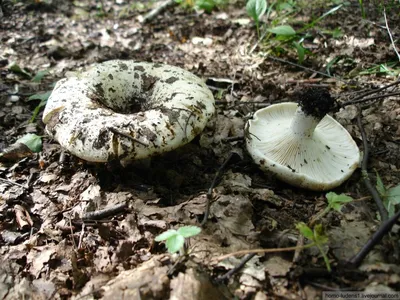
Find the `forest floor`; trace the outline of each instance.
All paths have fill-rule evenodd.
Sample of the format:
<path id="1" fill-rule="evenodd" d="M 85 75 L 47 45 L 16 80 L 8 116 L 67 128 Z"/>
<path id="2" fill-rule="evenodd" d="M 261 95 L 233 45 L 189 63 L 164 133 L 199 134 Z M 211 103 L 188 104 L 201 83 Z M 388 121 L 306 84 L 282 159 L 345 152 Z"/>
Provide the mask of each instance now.
<path id="1" fill-rule="evenodd" d="M 400 253 L 399 224 L 395 225 L 357 267 L 349 263 L 382 223 L 377 207 L 359 169 L 333 192 L 350 196 L 355 200 L 345 204 L 340 211 L 332 210 L 316 222 L 323 225 L 328 240 L 322 247 L 333 270 L 329 272 L 320 251 L 315 247 L 302 250 L 257 254 L 242 268 L 227 276 L 220 278 L 238 265 L 243 257 L 239 255 L 219 260 L 222 255 L 248 249 L 292 247 L 310 242 L 301 238 L 296 226 L 300 221 L 307 224 L 328 206 L 326 192 L 314 192 L 290 186 L 261 171 L 246 152 L 244 126 L 256 110 L 277 103 L 290 101 L 294 91 L 311 85 L 326 87 L 340 104 L 396 81 L 400 73 L 399 58 L 392 45 L 400 49 L 400 10 L 395 1 L 386 1 L 386 9 L 372 1 L 364 7 L 365 19 L 358 1 L 278 1 L 261 23 L 269 28 L 286 24 L 292 26 L 297 34 L 282 38 L 271 32 L 259 43 L 254 22 L 247 15 L 244 1 L 235 1 L 215 8 L 209 13 L 174 3 L 151 19 L 145 19 L 146 13 L 162 4 L 156 1 L 73 1 L 50 0 L 46 1 L 18 1 L 12 6 L 3 5 L 4 16 L 0 20 L 0 147 L 3 151 L 0 166 L 0 299 L 258 299 L 319 299 L 324 291 L 400 291 Z M 67 153 L 60 163 L 61 150 L 59 144 L 48 136 L 41 120 L 43 110 L 32 120 L 36 107 L 46 100 L 55 83 L 70 71 L 75 71 L 91 64 L 112 59 L 127 59 L 165 63 L 183 68 L 203 78 L 216 98 L 216 114 L 202 134 L 186 146 L 152 159 L 150 166 L 133 165 L 124 168 L 85 162 Z M 357 119 L 359 115 L 367 137 L 369 150 L 368 173 L 374 187 L 379 173 L 385 189 L 395 191 L 400 182 L 400 116 L 399 87 L 395 85 L 381 92 L 394 95 L 352 105 L 344 105 L 331 115 L 347 129 L 361 150 L 365 151 Z M 154 240 L 161 232 L 187 225 L 199 226 L 207 207 L 207 192 L 211 188 L 210 213 L 201 233 L 187 240 L 188 255 L 169 255 L 165 245 Z M 42 137 L 42 151 L 33 153 L 27 149 L 10 150 L 10 146 L 29 132 Z M 391 197 L 382 197 L 393 215 L 400 200 L 393 192 Z M 213 179 L 227 161 L 214 187 Z M 297 52 L 294 42 L 302 45 Z"/>

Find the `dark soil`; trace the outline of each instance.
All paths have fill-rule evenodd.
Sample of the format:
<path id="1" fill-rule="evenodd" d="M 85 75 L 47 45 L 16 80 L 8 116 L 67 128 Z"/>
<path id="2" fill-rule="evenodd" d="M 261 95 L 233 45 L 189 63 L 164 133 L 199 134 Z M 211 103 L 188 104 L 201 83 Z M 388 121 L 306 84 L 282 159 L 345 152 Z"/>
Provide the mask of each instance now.
<path id="1" fill-rule="evenodd" d="M 307 223 L 327 207 L 325 193 L 297 189 L 258 169 L 246 152 L 244 138 L 245 123 L 257 109 L 281 102 L 294 101 L 294 91 L 314 87 L 327 89 L 336 100 L 340 109 L 331 115 L 348 130 L 362 150 L 363 145 L 357 117 L 360 110 L 369 148 L 368 172 L 374 186 L 378 173 L 387 189 L 400 184 L 400 106 L 397 85 L 380 92 L 395 95 L 350 105 L 344 103 L 362 94 L 394 82 L 400 73 L 399 61 L 388 34 L 388 30 L 398 46 L 400 31 L 399 5 L 395 3 L 386 3 L 387 30 L 381 5 L 366 4 L 364 20 L 358 1 L 347 1 L 336 11 L 312 26 L 305 26 L 339 4 L 330 1 L 297 1 L 289 18 L 279 19 L 275 9 L 266 23 L 289 24 L 304 38 L 305 58 L 301 65 L 292 42 L 283 43 L 270 34 L 259 44 L 254 24 L 247 16 L 244 1 L 233 1 L 208 13 L 173 3 L 150 20 L 140 22 L 150 10 L 161 5 L 161 1 L 60 1 L 17 1 L 13 6 L 3 1 L 0 22 L 0 148 L 3 152 L 0 165 L 0 299 L 7 299 L 225 299 L 317 299 L 327 290 L 400 291 L 400 264 L 399 224 L 371 251 L 360 267 L 354 268 L 347 263 L 362 247 L 381 224 L 372 196 L 364 184 L 360 170 L 334 192 L 348 195 L 356 199 L 342 207 L 341 212 L 332 211 L 316 222 L 322 224 L 329 239 L 324 247 L 333 269 L 330 275 L 317 247 L 295 252 L 258 253 L 240 270 L 221 282 L 217 279 L 240 263 L 241 256 L 233 256 L 221 261 L 217 257 L 239 250 L 292 247 L 304 243 L 295 225 L 300 222 Z M 57 142 L 47 136 L 40 114 L 33 120 L 34 111 L 41 100 L 32 96 L 51 91 L 58 80 L 89 65 L 112 59 L 127 59 L 165 63 L 183 68 L 203 78 L 214 94 L 217 112 L 202 134 L 185 146 L 148 161 L 122 167 L 112 162 L 105 164 L 88 163 L 62 151 Z M 153 241 L 159 233 L 186 225 L 199 225 L 205 216 L 207 198 L 211 198 L 210 213 L 201 233 L 188 241 L 189 255 L 181 256 L 168 254 L 164 244 Z M 23 145 L 15 145 L 16 140 L 28 133 L 42 135 L 43 147 L 39 153 L 33 153 Z M 228 158 L 230 159 L 213 187 L 213 179 Z M 35 75 L 44 71 L 44 78 L 34 80 Z"/>

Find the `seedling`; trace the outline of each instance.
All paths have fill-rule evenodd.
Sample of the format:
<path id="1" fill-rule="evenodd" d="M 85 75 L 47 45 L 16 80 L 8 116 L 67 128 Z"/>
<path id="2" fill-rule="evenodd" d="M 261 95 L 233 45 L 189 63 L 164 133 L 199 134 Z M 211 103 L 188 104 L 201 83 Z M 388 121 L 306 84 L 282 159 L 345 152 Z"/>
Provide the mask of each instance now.
<path id="1" fill-rule="evenodd" d="M 328 206 L 321 212 L 314 217 L 310 223 L 310 224 L 314 224 L 315 222 L 316 221 L 326 215 L 329 211 L 334 210 L 341 212 L 343 205 L 352 201 L 353 201 L 353 198 L 344 194 L 339 195 L 333 192 L 326 193 L 326 197 L 328 202 Z"/>
<path id="2" fill-rule="evenodd" d="M 199 10 L 203 10 L 208 13 L 217 8 L 223 7 L 227 4 L 229 0 L 174 0 L 178 3 L 184 7 L 187 8 Z"/>
<path id="3" fill-rule="evenodd" d="M 42 147 L 42 143 L 41 136 L 39 136 L 35 134 L 27 134 L 22 137 L 18 139 L 15 143 L 15 144 L 20 143 L 25 144 L 33 153 L 37 153 L 41 151 Z"/>
<path id="4" fill-rule="evenodd" d="M 48 70 L 42 70 L 38 71 L 35 75 L 31 80 L 31 81 L 36 83 L 40 83 L 42 80 L 49 72 Z"/>
<path id="5" fill-rule="evenodd" d="M 31 124 L 35 120 L 41 108 L 45 106 L 49 97 L 51 93 L 51 91 L 50 91 L 43 93 L 39 94 L 35 94 L 29 97 L 28 100 L 29 101 L 36 100 L 40 100 L 40 102 L 35 108 L 33 112 L 32 116 L 30 120 Z"/>
<path id="6" fill-rule="evenodd" d="M 320 224 L 314 226 L 313 230 L 303 222 L 299 222 L 301 223 L 296 224 L 296 228 L 299 230 L 300 234 L 311 241 L 312 241 L 312 243 L 307 245 L 307 249 L 308 248 L 312 246 L 316 246 L 319 250 L 323 258 L 326 265 L 328 271 L 331 272 L 331 268 L 329 260 L 324 250 L 323 249 L 323 245 L 328 242 L 328 238 L 325 233 L 322 225 Z"/>
<path id="7" fill-rule="evenodd" d="M 400 74 L 400 69 L 397 61 L 393 62 L 390 62 L 384 63 L 377 65 L 375 65 L 367 69 L 363 70 L 358 73 L 360 75 L 382 74 L 384 74 L 396 77 Z"/>
<path id="8" fill-rule="evenodd" d="M 395 206 L 399 204 L 400 204 L 400 185 L 398 185 L 394 187 L 385 187 L 381 178 L 377 172 L 377 180 L 376 187 L 378 192 L 382 198 L 384 206 L 388 212 L 388 217 L 391 218 L 395 213 Z"/>
<path id="9" fill-rule="evenodd" d="M 254 21 L 256 25 L 256 28 L 258 37 L 260 37 L 260 28 L 259 30 L 260 23 L 260 19 L 265 13 L 267 9 L 267 4 L 266 0 L 248 0 L 247 4 L 246 5 L 246 9 L 248 14 Z"/>
<path id="10" fill-rule="evenodd" d="M 281 52 L 285 51 L 284 45 L 289 45 L 289 47 L 293 48 L 297 51 L 298 61 L 301 64 L 304 60 L 305 54 L 309 51 L 302 46 L 304 39 L 309 37 L 307 30 L 316 26 L 316 24 L 328 16 L 332 14 L 341 8 L 343 4 L 338 5 L 324 13 L 320 17 L 316 18 L 310 22 L 303 25 L 303 27 L 296 30 L 288 24 L 282 25 L 278 23 L 289 20 L 290 22 L 290 17 L 295 14 L 297 10 L 294 1 L 288 1 L 281 3 L 278 1 L 273 2 L 267 9 L 267 4 L 266 0 L 248 0 L 246 7 L 248 15 L 255 21 L 259 42 L 262 40 L 267 41 L 272 37 L 274 43 L 268 48 L 273 48 L 277 56 Z M 260 19 L 266 12 L 267 20 L 273 7 L 275 7 L 276 14 L 277 16 L 272 20 L 263 34 L 260 34 Z M 331 34 L 339 35 L 338 31 Z"/>
<path id="11" fill-rule="evenodd" d="M 201 228 L 194 226 L 182 226 L 178 230 L 170 229 L 157 236 L 154 240 L 158 242 L 165 241 L 166 246 L 169 253 L 173 254 L 179 251 L 181 255 L 185 254 L 184 247 L 185 242 L 185 238 L 188 238 L 196 235 L 201 232 Z"/>

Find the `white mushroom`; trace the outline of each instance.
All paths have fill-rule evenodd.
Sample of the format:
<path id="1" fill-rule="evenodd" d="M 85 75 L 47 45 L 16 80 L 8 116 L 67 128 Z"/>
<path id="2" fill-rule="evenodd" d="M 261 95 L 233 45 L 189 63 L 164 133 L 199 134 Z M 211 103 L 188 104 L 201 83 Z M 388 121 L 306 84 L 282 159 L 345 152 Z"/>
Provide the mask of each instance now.
<path id="1" fill-rule="evenodd" d="M 80 158 L 95 162 L 105 162 L 117 159 L 123 164 L 133 160 L 145 158 L 171 150 L 189 142 L 204 129 L 205 125 L 214 112 L 214 99 L 212 93 L 201 79 L 191 73 L 180 68 L 156 63 L 114 60 L 95 65 L 85 72 L 69 78 L 58 81 L 47 103 L 43 116 L 47 132 L 59 142 L 61 146 Z"/>
<path id="2" fill-rule="evenodd" d="M 327 91 L 312 89 L 299 94 L 300 105 L 293 103 L 284 103 L 272 105 L 256 112 L 251 120 L 246 124 L 246 141 L 248 151 L 256 163 L 262 170 L 274 173 L 279 179 L 295 186 L 320 191 L 327 190 L 337 187 L 350 177 L 359 164 L 360 158 L 359 149 L 347 130 L 331 117 L 326 114 L 333 104 L 333 100 Z"/>

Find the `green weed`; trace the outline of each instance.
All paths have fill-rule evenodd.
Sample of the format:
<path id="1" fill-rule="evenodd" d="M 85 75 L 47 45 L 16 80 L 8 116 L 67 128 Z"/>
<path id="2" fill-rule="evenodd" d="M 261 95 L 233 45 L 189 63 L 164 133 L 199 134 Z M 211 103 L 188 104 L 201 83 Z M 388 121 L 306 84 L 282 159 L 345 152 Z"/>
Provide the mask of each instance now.
<path id="1" fill-rule="evenodd" d="M 383 203 L 388 213 L 389 218 L 393 216 L 396 212 L 395 213 L 395 208 L 399 203 L 400 205 L 400 185 L 398 185 L 394 187 L 385 186 L 381 178 L 378 173 L 376 173 L 377 177 L 377 179 L 376 188 L 381 197 L 382 197 Z"/>
<path id="2" fill-rule="evenodd" d="M 184 249 L 185 239 L 196 235 L 201 232 L 201 228 L 194 226 L 182 226 L 178 230 L 170 229 L 157 236 L 154 241 L 165 241 L 166 246 L 169 253 L 173 254 L 179 251 L 181 255 L 184 254 Z"/>
<path id="3" fill-rule="evenodd" d="M 316 246 L 319 250 L 323 258 L 326 265 L 327 270 L 331 273 L 331 268 L 329 260 L 324 250 L 323 249 L 323 245 L 327 243 L 328 242 L 328 238 L 324 230 L 322 225 L 320 224 L 317 225 L 312 229 L 304 223 L 300 222 L 301 223 L 296 224 L 296 228 L 299 230 L 300 234 L 311 241 L 312 241 L 312 243 L 307 245 L 307 249 L 308 248 L 312 246 Z"/>

